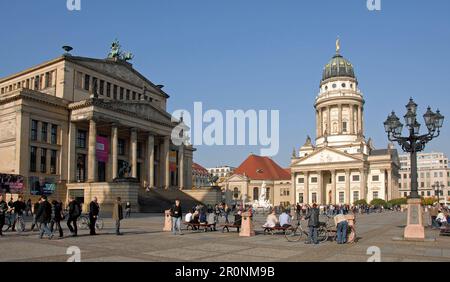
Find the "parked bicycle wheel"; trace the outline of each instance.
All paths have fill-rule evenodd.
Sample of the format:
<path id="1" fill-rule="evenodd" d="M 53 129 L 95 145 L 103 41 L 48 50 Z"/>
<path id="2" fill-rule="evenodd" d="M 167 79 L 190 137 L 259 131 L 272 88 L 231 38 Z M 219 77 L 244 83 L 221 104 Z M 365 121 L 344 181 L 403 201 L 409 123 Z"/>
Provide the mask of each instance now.
<path id="1" fill-rule="evenodd" d="M 25 223 L 23 217 L 19 217 L 16 225 L 16 229 L 18 233 L 24 232 L 25 230 L 25 226 L 26 228 Z"/>
<path id="2" fill-rule="evenodd" d="M 78 223 L 78 228 L 80 229 L 87 230 L 89 227 L 89 219 L 87 217 L 83 216 L 79 218 Z"/>
<path id="3" fill-rule="evenodd" d="M 322 243 L 322 242 L 326 242 L 328 239 L 328 231 L 326 227 L 324 226 L 320 226 L 318 229 L 318 241 Z"/>
<path id="4" fill-rule="evenodd" d="M 98 230 L 102 230 L 104 226 L 104 223 L 102 219 L 101 218 L 97 218 L 96 225 L 96 229 Z"/>
<path id="5" fill-rule="evenodd" d="M 3 232 L 5 232 L 9 230 L 12 226 L 11 216 L 10 218 L 10 216 L 6 216 L 5 219 L 5 224 L 2 229 Z"/>
<path id="6" fill-rule="evenodd" d="M 303 233 L 303 229 L 302 231 L 301 227 L 292 227 L 285 230 L 285 238 L 290 242 L 297 242 L 301 240 Z"/>

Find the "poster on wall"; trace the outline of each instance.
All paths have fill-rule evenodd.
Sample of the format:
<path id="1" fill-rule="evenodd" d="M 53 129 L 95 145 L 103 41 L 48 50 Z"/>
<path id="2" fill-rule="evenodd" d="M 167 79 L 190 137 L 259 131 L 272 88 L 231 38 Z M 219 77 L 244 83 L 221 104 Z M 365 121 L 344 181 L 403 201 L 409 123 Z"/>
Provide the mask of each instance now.
<path id="1" fill-rule="evenodd" d="M 54 179 L 52 178 L 47 178 L 31 177 L 29 178 L 30 182 L 30 194 L 32 195 L 41 196 L 45 195 L 48 196 L 54 194 L 56 190 L 56 183 Z"/>
<path id="2" fill-rule="evenodd" d="M 170 151 L 169 156 L 169 163 L 170 171 L 173 172 L 177 170 L 177 151 Z"/>
<path id="3" fill-rule="evenodd" d="M 109 141 L 107 137 L 97 136 L 96 147 L 96 156 L 98 161 L 101 162 L 107 163 L 108 162 L 109 146 Z"/>
<path id="4" fill-rule="evenodd" d="M 24 177 L 19 175 L 4 174 L 0 174 L 0 185 L 1 193 L 3 193 L 22 194 L 24 190 Z"/>

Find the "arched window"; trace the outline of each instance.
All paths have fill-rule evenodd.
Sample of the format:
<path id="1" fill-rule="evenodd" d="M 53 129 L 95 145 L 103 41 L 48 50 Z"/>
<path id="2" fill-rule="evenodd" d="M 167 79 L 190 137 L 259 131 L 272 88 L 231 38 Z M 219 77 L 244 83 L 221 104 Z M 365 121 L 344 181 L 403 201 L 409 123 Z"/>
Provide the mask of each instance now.
<path id="1" fill-rule="evenodd" d="M 233 195 L 234 199 L 238 199 L 239 197 L 239 189 L 236 187 L 235 186 L 233 193 Z"/>
<path id="2" fill-rule="evenodd" d="M 270 187 L 266 188 L 266 200 L 269 201 L 270 199 Z"/>

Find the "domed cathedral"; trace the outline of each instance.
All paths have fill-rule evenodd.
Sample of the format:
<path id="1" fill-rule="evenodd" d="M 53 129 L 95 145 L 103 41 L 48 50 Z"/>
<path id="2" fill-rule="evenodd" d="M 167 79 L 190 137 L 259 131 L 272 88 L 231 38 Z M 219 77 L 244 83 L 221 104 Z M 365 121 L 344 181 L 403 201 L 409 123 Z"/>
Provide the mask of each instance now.
<path id="1" fill-rule="evenodd" d="M 309 136 L 299 151 L 294 149 L 291 163 L 292 181 L 296 197 L 296 202 L 308 204 L 316 203 L 321 205 L 330 204 L 350 204 L 363 199 L 369 203 L 374 199 L 381 199 L 388 200 L 400 197 L 398 190 L 399 164 L 397 150 L 390 144 L 384 149 L 379 150 L 375 149 L 370 137 L 367 141 L 364 132 L 364 110 L 365 100 L 359 87 L 353 64 L 341 55 L 339 38 L 336 43 L 336 53 L 324 67 L 319 92 L 315 100 L 316 130 L 315 146 Z"/>

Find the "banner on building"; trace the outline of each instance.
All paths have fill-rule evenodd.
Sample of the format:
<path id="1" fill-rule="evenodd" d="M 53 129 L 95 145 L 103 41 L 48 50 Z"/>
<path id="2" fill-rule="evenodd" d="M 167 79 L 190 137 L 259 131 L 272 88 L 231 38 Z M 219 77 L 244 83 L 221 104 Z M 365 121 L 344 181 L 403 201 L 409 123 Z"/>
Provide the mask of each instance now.
<path id="1" fill-rule="evenodd" d="M 97 136 L 96 147 L 96 153 L 97 161 L 106 163 L 108 162 L 109 146 L 109 141 L 107 137 L 105 137 Z"/>
<path id="2" fill-rule="evenodd" d="M 170 151 L 169 156 L 169 163 L 170 171 L 173 172 L 177 170 L 177 151 Z"/>
<path id="3" fill-rule="evenodd" d="M 48 178 L 30 177 L 29 180 L 30 190 L 30 194 L 33 195 L 39 196 L 48 195 L 46 196 L 51 195 L 55 193 L 56 191 L 56 183 L 54 179 L 52 178 Z"/>
<path id="4" fill-rule="evenodd" d="M 24 177 L 19 175 L 4 174 L 0 174 L 0 188 L 2 193 L 6 193 L 19 194 L 23 193 L 24 187 Z"/>

